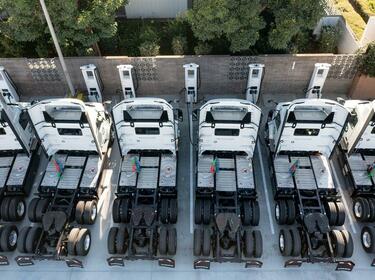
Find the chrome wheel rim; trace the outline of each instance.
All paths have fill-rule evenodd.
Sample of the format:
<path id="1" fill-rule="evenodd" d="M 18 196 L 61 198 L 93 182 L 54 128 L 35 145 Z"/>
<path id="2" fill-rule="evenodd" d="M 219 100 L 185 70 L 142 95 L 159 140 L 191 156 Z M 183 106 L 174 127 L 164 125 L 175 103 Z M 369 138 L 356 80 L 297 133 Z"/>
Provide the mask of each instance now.
<path id="1" fill-rule="evenodd" d="M 16 211 L 18 216 L 21 217 L 24 215 L 25 211 L 25 206 L 23 202 L 21 200 L 17 205 L 17 207 Z"/>
<path id="2" fill-rule="evenodd" d="M 360 203 L 358 202 L 357 201 L 354 205 L 354 215 L 358 218 L 362 217 L 362 207 Z"/>
<path id="3" fill-rule="evenodd" d="M 283 234 L 280 234 L 279 239 L 279 246 L 281 251 L 284 252 L 285 247 L 285 243 L 284 236 Z"/>
<path id="4" fill-rule="evenodd" d="M 87 251 L 88 251 L 89 248 L 91 243 L 91 239 L 89 234 L 88 233 L 85 237 L 84 242 L 84 250 Z"/>
<path id="5" fill-rule="evenodd" d="M 275 217 L 277 221 L 279 221 L 280 215 L 280 208 L 278 202 L 275 206 Z"/>
<path id="6" fill-rule="evenodd" d="M 97 206 L 94 204 L 91 210 L 91 214 L 90 216 L 92 221 L 94 221 L 96 219 L 97 211 Z"/>
<path id="7" fill-rule="evenodd" d="M 10 232 L 8 239 L 9 245 L 13 247 L 14 246 L 16 245 L 18 236 L 17 232 L 14 230 Z"/>
<path id="8" fill-rule="evenodd" d="M 370 232 L 365 231 L 362 235 L 362 243 L 365 248 L 370 248 L 372 243 L 371 241 L 371 237 L 369 233 Z"/>

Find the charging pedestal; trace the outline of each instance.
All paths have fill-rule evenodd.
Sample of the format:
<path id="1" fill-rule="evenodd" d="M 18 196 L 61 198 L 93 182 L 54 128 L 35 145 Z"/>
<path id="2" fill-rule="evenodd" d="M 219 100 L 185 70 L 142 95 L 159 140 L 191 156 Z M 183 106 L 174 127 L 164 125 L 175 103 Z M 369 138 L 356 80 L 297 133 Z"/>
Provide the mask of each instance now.
<path id="1" fill-rule="evenodd" d="M 198 65 L 194 63 L 189 63 L 191 64 L 187 64 L 183 65 L 183 66 L 185 70 L 185 82 L 186 98 L 186 102 L 189 103 L 195 103 L 197 102 L 197 98 L 199 85 L 198 86 L 199 76 L 199 65 Z"/>
<path id="2" fill-rule="evenodd" d="M 13 82 L 9 75 L 3 66 L 0 66 L 0 91 L 3 96 L 6 103 L 14 103 L 19 101 L 19 96 L 17 92 L 17 88 Z"/>
<path id="3" fill-rule="evenodd" d="M 264 69 L 264 64 L 249 64 L 249 70 L 247 83 L 246 92 L 246 100 L 250 101 L 255 104 L 257 103 L 259 97 Z"/>
<path id="4" fill-rule="evenodd" d="M 80 67 L 86 86 L 88 94 L 88 101 L 93 102 L 102 102 L 102 95 L 104 87 L 97 68 L 95 65 L 91 64 L 87 65 L 84 65 Z"/>
<path id="5" fill-rule="evenodd" d="M 306 98 L 321 98 L 322 94 L 322 90 L 329 71 L 331 64 L 325 63 L 316 63 L 314 69 L 306 94 Z"/>
<path id="6" fill-rule="evenodd" d="M 125 99 L 131 98 L 135 98 L 136 96 L 133 78 L 133 73 L 132 69 L 135 68 L 131 65 L 118 65 L 117 68 L 118 68 L 121 84 L 123 94 Z"/>

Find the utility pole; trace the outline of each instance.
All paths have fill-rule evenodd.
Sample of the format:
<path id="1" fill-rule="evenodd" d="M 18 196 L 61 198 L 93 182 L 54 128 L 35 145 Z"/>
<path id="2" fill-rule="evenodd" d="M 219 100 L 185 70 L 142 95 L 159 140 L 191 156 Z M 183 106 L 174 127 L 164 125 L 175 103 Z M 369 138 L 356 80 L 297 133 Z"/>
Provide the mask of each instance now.
<path id="1" fill-rule="evenodd" d="M 40 0 L 40 3 L 49 29 L 58 55 L 59 59 L 61 65 L 71 94 L 71 96 L 75 96 L 75 91 L 68 71 L 65 63 L 63 55 L 58 42 L 57 37 L 54 30 L 53 25 L 52 23 L 44 0 Z"/>

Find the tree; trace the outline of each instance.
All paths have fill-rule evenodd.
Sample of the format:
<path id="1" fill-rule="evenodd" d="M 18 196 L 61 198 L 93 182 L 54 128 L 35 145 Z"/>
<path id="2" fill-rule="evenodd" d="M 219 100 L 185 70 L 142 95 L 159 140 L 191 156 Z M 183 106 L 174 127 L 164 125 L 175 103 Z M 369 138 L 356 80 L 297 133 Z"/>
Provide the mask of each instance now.
<path id="1" fill-rule="evenodd" d="M 66 0 L 62 1 L 46 0 L 47 7 L 61 46 L 65 55 L 83 55 L 92 52 L 94 47 L 97 49 L 97 42 L 102 38 L 109 38 L 115 34 L 117 26 L 115 20 L 115 13 L 121 6 L 126 4 L 127 0 Z M 50 56 L 55 54 L 51 41 L 51 37 L 38 0 L 0 0 L 0 11 L 6 11 L 8 16 L 5 20 L 0 22 L 0 35 L 8 40 L 14 41 L 16 43 L 30 43 L 34 45 L 36 51 L 39 56 Z"/>
<path id="2" fill-rule="evenodd" d="M 301 32 L 313 29 L 321 17 L 325 15 L 326 1 L 324 0 L 272 0 L 268 1 L 267 8 L 270 9 L 274 17 L 274 20 L 271 24 L 272 27 L 269 33 L 269 44 L 275 49 L 288 49 L 289 44 L 293 42 L 293 38 Z"/>
<path id="3" fill-rule="evenodd" d="M 375 77 L 375 42 L 372 42 L 358 52 L 358 58 L 359 68 L 360 72 L 371 77 Z"/>
<path id="4" fill-rule="evenodd" d="M 194 0 L 193 9 L 187 12 L 186 19 L 190 24 L 196 38 L 202 42 L 206 42 L 223 37 L 227 39 L 230 43 L 230 51 L 235 52 L 246 50 L 255 44 L 259 37 L 259 30 L 265 27 L 265 23 L 260 16 L 262 8 L 259 0 L 249 0 L 245 1 L 235 0 Z"/>

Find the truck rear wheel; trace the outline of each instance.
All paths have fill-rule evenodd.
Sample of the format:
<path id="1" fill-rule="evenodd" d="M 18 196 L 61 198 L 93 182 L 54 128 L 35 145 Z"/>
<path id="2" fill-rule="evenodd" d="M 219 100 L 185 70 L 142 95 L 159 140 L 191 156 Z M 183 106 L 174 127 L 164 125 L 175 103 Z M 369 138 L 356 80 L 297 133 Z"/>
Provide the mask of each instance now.
<path id="1" fill-rule="evenodd" d="M 258 201 L 252 201 L 252 208 L 253 212 L 251 225 L 254 226 L 258 226 L 259 224 L 260 216 L 260 212 L 259 205 Z"/>
<path id="2" fill-rule="evenodd" d="M 248 226 L 251 225 L 253 218 L 253 209 L 250 200 L 244 200 L 242 204 L 243 204 L 243 211 L 242 218 L 242 222 L 244 226 Z"/>
<path id="3" fill-rule="evenodd" d="M 128 233 L 127 229 L 125 228 L 119 228 L 116 235 L 115 243 L 116 253 L 119 254 L 125 254 L 127 250 Z"/>
<path id="4" fill-rule="evenodd" d="M 290 230 L 291 235 L 293 242 L 293 247 L 291 255 L 295 257 L 297 257 L 301 255 L 301 248 L 302 244 L 301 243 L 301 238 L 300 233 L 297 228 L 293 228 L 291 229 Z"/>
<path id="5" fill-rule="evenodd" d="M 91 234 L 89 229 L 85 228 L 81 228 L 79 231 L 76 241 L 76 245 L 75 247 L 77 255 L 78 256 L 86 256 L 88 253 L 90 249 L 91 245 Z"/>
<path id="6" fill-rule="evenodd" d="M 287 211 L 287 217 L 286 224 L 290 225 L 294 224 L 296 217 L 296 211 L 294 201 L 290 199 L 288 199 L 287 201 L 286 199 Z"/>
<path id="7" fill-rule="evenodd" d="M 18 236 L 17 245 L 17 250 L 21 253 L 27 253 L 26 248 L 26 240 L 28 233 L 31 228 L 32 227 L 26 226 L 28 227 L 23 227 L 20 231 Z"/>
<path id="8" fill-rule="evenodd" d="M 279 249 L 280 251 L 283 256 L 290 256 L 292 252 L 293 248 L 292 237 L 290 231 L 285 229 L 281 229 L 279 235 Z"/>
<path id="9" fill-rule="evenodd" d="M 367 253 L 375 253 L 375 227 L 371 226 L 364 226 L 361 232 L 361 242 L 364 249 Z"/>
<path id="10" fill-rule="evenodd" d="M 83 215 L 85 207 L 85 201 L 81 200 L 82 201 L 78 201 L 76 205 L 75 212 L 75 219 L 78 224 L 83 224 Z"/>
<path id="11" fill-rule="evenodd" d="M 169 222 L 173 224 L 175 224 L 177 222 L 178 212 L 178 208 L 177 199 L 175 198 L 171 198 L 169 201 Z"/>
<path id="12" fill-rule="evenodd" d="M 160 221 L 164 224 L 166 224 L 168 220 L 168 199 L 164 198 L 162 198 L 160 202 L 160 217 L 159 215 Z"/>
<path id="13" fill-rule="evenodd" d="M 337 212 L 337 218 L 335 224 L 335 226 L 340 226 L 344 225 L 346 216 L 345 212 L 345 208 L 342 202 L 335 202 L 335 204 Z"/>
<path id="14" fill-rule="evenodd" d="M 203 224 L 209 224 L 211 219 L 211 201 L 209 199 L 205 199 L 204 201 L 203 199 Z"/>
<path id="15" fill-rule="evenodd" d="M 39 199 L 40 198 L 36 197 L 32 199 L 29 205 L 28 210 L 28 215 L 29 221 L 34 223 L 37 222 L 36 219 L 35 215 L 36 209 L 37 204 L 38 204 Z"/>
<path id="16" fill-rule="evenodd" d="M 326 203 L 325 208 L 326 214 L 328 218 L 329 224 L 330 226 L 334 226 L 336 224 L 337 220 L 338 212 L 337 214 L 337 209 L 335 203 L 335 202 L 330 201 Z"/>
<path id="17" fill-rule="evenodd" d="M 286 223 L 287 219 L 287 205 L 285 200 L 277 200 L 275 206 L 275 218 L 276 220 L 279 225 L 283 225 Z"/>
<path id="18" fill-rule="evenodd" d="M 202 200 L 198 198 L 199 199 L 196 199 L 195 203 L 194 216 L 195 224 L 201 224 L 202 220 Z"/>
<path id="19" fill-rule="evenodd" d="M 25 247 L 27 253 L 34 253 L 36 249 L 37 244 L 41 235 L 43 231 L 41 227 L 31 227 L 28 232 L 26 239 Z"/>
<path id="20" fill-rule="evenodd" d="M 338 258 L 342 258 L 344 256 L 345 250 L 345 241 L 340 231 L 338 230 L 332 230 L 330 236 L 331 234 L 333 248 L 334 254 L 334 256 Z"/>
<path id="21" fill-rule="evenodd" d="M 72 228 L 69 233 L 68 236 L 67 246 L 68 254 L 72 256 L 73 256 L 77 255 L 75 247 L 76 247 L 77 237 L 79 233 L 80 229 L 78 228 Z"/>
<path id="22" fill-rule="evenodd" d="M 203 256 L 207 257 L 210 256 L 211 248 L 211 232 L 209 228 L 205 228 L 203 231 L 203 239 L 202 252 Z"/>
<path id="23" fill-rule="evenodd" d="M 374 222 L 375 220 L 375 199 L 373 198 L 369 198 L 368 200 L 370 208 L 369 222 Z"/>
<path id="24" fill-rule="evenodd" d="M 253 235 L 251 231 L 250 230 L 246 230 L 245 229 L 243 238 L 244 240 L 244 254 L 246 258 L 250 258 L 253 256 L 254 250 L 254 244 Z"/>
<path id="25" fill-rule="evenodd" d="M 343 256 L 344 258 L 348 258 L 352 257 L 354 249 L 354 246 L 352 237 L 350 233 L 346 230 L 342 230 L 340 231 L 344 239 L 345 243 L 345 251 Z"/>
<path id="26" fill-rule="evenodd" d="M 169 228 L 168 231 L 168 254 L 170 255 L 174 255 L 176 254 L 177 246 L 177 233 L 176 228 Z"/>
<path id="27" fill-rule="evenodd" d="M 18 232 L 18 228 L 14 225 L 3 225 L 1 229 L 0 242 L 0 246 L 2 251 L 6 252 L 10 251 L 14 251 L 17 246 Z"/>
<path id="28" fill-rule="evenodd" d="M 85 203 L 84 210 L 82 218 L 83 224 L 87 224 L 90 225 L 94 224 L 97 216 L 97 204 L 96 200 L 92 200 L 90 201 L 86 201 Z"/>
<path id="29" fill-rule="evenodd" d="M 37 205 L 36 204 L 35 214 L 35 218 L 36 222 L 42 222 L 43 215 L 44 215 L 47 210 L 48 206 L 49 206 L 50 200 L 46 198 L 41 198 L 43 199 L 39 199 Z"/>
<path id="30" fill-rule="evenodd" d="M 368 220 L 370 213 L 370 208 L 368 200 L 362 197 L 357 197 L 359 198 L 355 198 L 353 202 L 353 211 L 355 218 L 359 221 L 364 222 Z"/>
<path id="31" fill-rule="evenodd" d="M 119 209 L 120 219 L 122 223 L 129 223 L 130 221 L 130 217 L 129 213 L 130 207 L 130 202 L 128 198 L 124 198 L 126 199 L 121 199 L 120 207 Z"/>
<path id="32" fill-rule="evenodd" d="M 199 256 L 201 255 L 202 247 L 203 231 L 200 229 L 196 229 L 198 228 L 194 229 L 194 246 L 193 250 L 194 256 Z"/>
<path id="33" fill-rule="evenodd" d="M 9 214 L 9 220 L 12 221 L 20 221 L 24 218 L 26 211 L 26 205 L 23 197 L 19 196 L 15 196 L 10 199 L 8 212 Z"/>
<path id="34" fill-rule="evenodd" d="M 167 253 L 167 231 L 166 227 L 162 227 L 164 226 L 160 227 L 159 238 L 159 251 L 160 255 L 166 255 Z"/>
<path id="35" fill-rule="evenodd" d="M 254 243 L 255 247 L 254 248 L 254 257 L 256 258 L 260 258 L 262 256 L 263 250 L 263 245 L 261 232 L 259 230 L 255 230 L 253 231 L 254 239 Z"/>
<path id="36" fill-rule="evenodd" d="M 9 221 L 9 206 L 11 198 L 12 197 L 4 197 L 2 201 L 1 200 L 1 205 L 0 209 L 1 213 L 1 218 L 5 221 Z"/>
<path id="37" fill-rule="evenodd" d="M 119 209 L 121 200 L 118 198 L 116 198 L 113 203 L 112 210 L 112 215 L 114 224 L 115 223 L 119 223 L 121 222 Z"/>
<path id="38" fill-rule="evenodd" d="M 111 228 L 108 234 L 107 245 L 108 253 L 111 254 L 116 254 L 116 238 L 118 230 L 118 227 L 111 227 Z"/>

